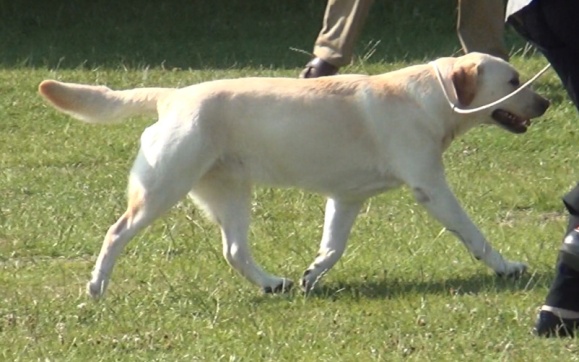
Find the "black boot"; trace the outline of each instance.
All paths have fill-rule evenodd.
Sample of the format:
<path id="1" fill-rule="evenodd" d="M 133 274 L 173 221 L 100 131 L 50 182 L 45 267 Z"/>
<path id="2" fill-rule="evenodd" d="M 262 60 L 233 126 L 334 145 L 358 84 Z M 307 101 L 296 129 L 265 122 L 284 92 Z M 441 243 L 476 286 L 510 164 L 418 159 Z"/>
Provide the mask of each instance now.
<path id="1" fill-rule="evenodd" d="M 579 311 L 579 217 L 575 215 L 570 215 L 566 236 L 560 249 L 555 278 L 553 281 L 544 305 L 574 311 Z M 535 325 L 534 332 L 536 335 L 546 337 L 557 337 L 574 336 L 575 331 L 579 329 L 579 319 L 571 318 L 561 318 L 557 316 L 552 312 L 543 310 L 539 314 Z"/>
<path id="2" fill-rule="evenodd" d="M 539 312 L 533 332 L 538 336 L 543 337 L 574 337 L 576 331 L 579 326 L 579 319 L 560 318 L 552 312 L 543 310 Z"/>
<path id="3" fill-rule="evenodd" d="M 571 268 L 579 272 L 579 228 L 574 228 L 568 233 L 563 242 L 560 248 L 559 257 L 560 261 L 564 263 Z"/>

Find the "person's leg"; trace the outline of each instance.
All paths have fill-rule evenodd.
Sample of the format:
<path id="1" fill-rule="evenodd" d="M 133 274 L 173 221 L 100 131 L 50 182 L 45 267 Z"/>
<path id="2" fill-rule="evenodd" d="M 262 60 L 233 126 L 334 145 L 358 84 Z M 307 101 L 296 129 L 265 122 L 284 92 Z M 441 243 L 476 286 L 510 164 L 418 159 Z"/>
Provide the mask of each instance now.
<path id="1" fill-rule="evenodd" d="M 313 51 L 315 58 L 310 61 L 300 75 L 300 78 L 311 78 L 336 74 L 341 66 L 348 64 L 351 60 L 356 42 L 368 16 L 370 8 L 375 0 L 328 0 L 323 21 L 323 26 L 315 42 Z"/>
<path id="2" fill-rule="evenodd" d="M 556 267 L 557 272 L 554 280 L 552 284 L 544 306 L 553 307 L 562 310 L 564 314 L 568 311 L 574 311 L 573 318 L 579 318 L 579 270 L 579 264 L 571 262 L 564 262 L 561 254 Z M 574 236 L 579 226 L 579 183 L 572 190 L 563 197 L 563 202 L 569 214 L 567 227 L 564 241 L 570 236 Z"/>
<path id="3" fill-rule="evenodd" d="M 348 64 L 351 60 L 356 42 L 365 23 L 374 0 L 328 0 L 323 21 L 323 26 L 314 44 L 314 58 L 309 62 L 301 73 L 299 78 L 311 78 L 336 74 L 341 66 Z M 508 53 L 505 47 L 503 38 L 504 28 L 504 5 L 503 0 L 458 0 L 459 14 L 457 24 L 457 33 L 465 52 L 471 52 L 475 51 L 487 53 L 508 60 Z"/>
<path id="4" fill-rule="evenodd" d="M 537 335 L 546 337 L 559 336 L 573 336 L 576 330 L 579 326 L 579 271 L 577 271 L 579 264 L 576 263 L 576 254 L 567 254 L 562 250 L 557 261 L 555 277 L 551 284 L 549 291 L 536 321 L 534 331 Z M 576 229 L 579 225 L 579 216 L 576 212 L 576 207 L 579 206 L 579 183 L 570 193 L 565 196 L 564 201 L 570 214 L 566 234 L 562 248 L 569 242 L 573 245 L 579 245 L 579 234 Z M 572 198 L 574 206 L 570 208 L 568 203 Z M 570 259 L 565 258 L 566 254 Z"/>
<path id="5" fill-rule="evenodd" d="M 579 110 L 577 98 L 579 91 L 579 46 L 576 40 L 579 35 L 579 25 L 576 20 L 579 15 L 579 7 L 576 2 L 563 0 L 537 0 L 508 21 L 528 40 L 535 44 L 544 55 L 557 73 L 569 96 Z M 563 201 L 569 213 L 568 227 L 561 247 L 556 269 L 556 274 L 535 325 L 535 333 L 541 336 L 562 336 L 573 335 L 579 324 L 579 249 L 579 184 L 564 197 Z"/>
<path id="6" fill-rule="evenodd" d="M 505 9 L 503 0 L 458 0 L 458 8 L 457 31 L 459 39 L 465 53 L 472 52 L 480 52 L 490 54 L 499 57 L 508 61 L 509 57 L 504 41 L 504 17 Z"/>
<path id="7" fill-rule="evenodd" d="M 560 47 L 555 46 L 543 50 L 543 52 L 557 73 L 575 107 L 579 110 L 579 40 L 579 2 L 575 1 L 561 0 L 543 0 L 545 1 L 538 1 L 546 22 L 555 37 L 561 42 Z"/>

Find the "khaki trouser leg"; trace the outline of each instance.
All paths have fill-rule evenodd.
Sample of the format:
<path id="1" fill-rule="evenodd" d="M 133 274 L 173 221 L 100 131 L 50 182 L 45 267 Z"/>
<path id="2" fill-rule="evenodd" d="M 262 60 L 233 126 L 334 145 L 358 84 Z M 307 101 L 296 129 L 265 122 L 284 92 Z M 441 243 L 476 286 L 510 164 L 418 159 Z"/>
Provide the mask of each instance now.
<path id="1" fill-rule="evenodd" d="M 323 27 L 316 40 L 314 47 L 314 55 L 337 67 L 344 66 L 350 62 L 353 54 L 353 49 L 366 20 L 371 6 L 375 0 L 328 0 L 323 21 Z"/>
<path id="2" fill-rule="evenodd" d="M 504 42 L 504 13 L 505 9 L 503 0 L 458 0 L 458 13 L 457 28 L 458 36 L 465 52 L 481 52 L 490 54 L 508 60 L 508 54 Z"/>

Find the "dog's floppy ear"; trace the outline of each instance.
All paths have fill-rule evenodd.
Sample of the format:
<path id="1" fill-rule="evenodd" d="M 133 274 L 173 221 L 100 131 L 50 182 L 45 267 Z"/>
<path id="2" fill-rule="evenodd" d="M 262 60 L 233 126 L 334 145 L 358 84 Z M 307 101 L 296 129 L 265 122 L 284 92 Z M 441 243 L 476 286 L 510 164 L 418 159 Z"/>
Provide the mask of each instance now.
<path id="1" fill-rule="evenodd" d="M 451 76 L 451 79 L 454 86 L 459 103 L 463 106 L 468 106 L 473 100 L 476 94 L 478 77 L 480 72 L 480 68 L 477 63 L 472 62 L 466 63 L 456 63 L 453 68 Z"/>

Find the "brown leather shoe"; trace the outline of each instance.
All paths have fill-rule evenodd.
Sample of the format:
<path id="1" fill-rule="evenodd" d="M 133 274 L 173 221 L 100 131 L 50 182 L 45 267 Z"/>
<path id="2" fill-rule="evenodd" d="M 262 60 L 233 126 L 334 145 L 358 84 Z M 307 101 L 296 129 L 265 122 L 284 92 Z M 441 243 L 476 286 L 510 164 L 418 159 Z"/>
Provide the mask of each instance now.
<path id="1" fill-rule="evenodd" d="M 299 78 L 315 78 L 334 75 L 337 73 L 339 68 L 325 61 L 320 58 L 314 58 L 307 63 L 303 71 L 300 73 Z"/>

